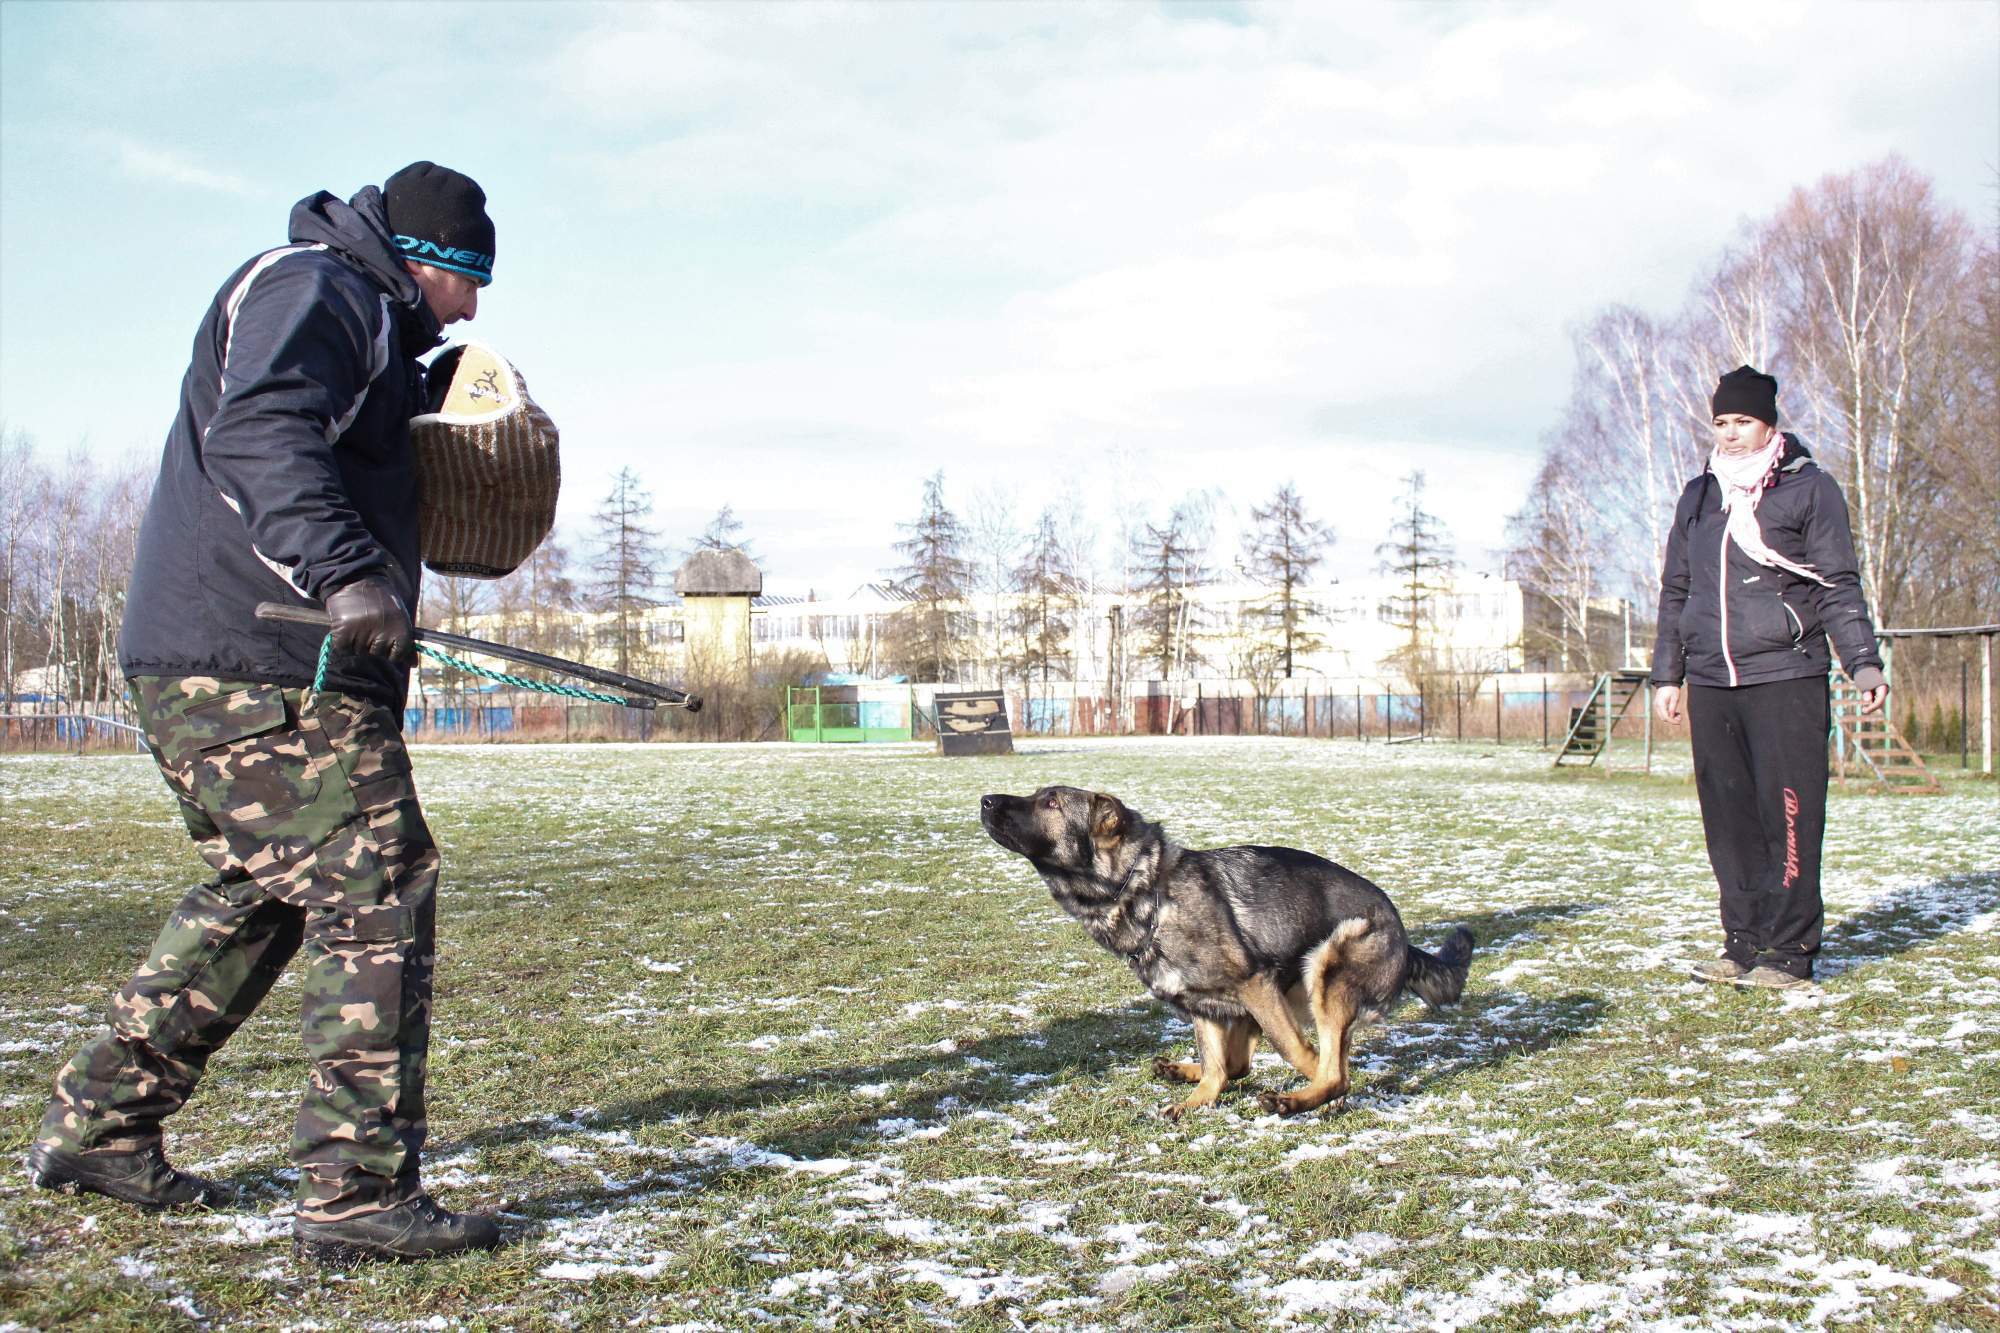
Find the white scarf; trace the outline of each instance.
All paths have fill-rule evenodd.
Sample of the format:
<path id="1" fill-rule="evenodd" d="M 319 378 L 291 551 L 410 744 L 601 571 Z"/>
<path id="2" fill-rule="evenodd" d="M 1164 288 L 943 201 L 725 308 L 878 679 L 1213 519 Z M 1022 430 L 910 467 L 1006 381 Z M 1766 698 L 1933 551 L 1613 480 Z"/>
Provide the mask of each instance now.
<path id="1" fill-rule="evenodd" d="M 1767 488 L 1766 482 L 1784 446 L 1784 434 L 1774 431 L 1768 444 L 1752 455 L 1724 456 L 1719 449 L 1712 451 L 1708 465 L 1722 487 L 1722 507 L 1726 514 L 1728 535 L 1747 556 L 1763 566 L 1782 568 L 1826 586 L 1833 586 L 1809 566 L 1797 564 L 1770 548 L 1764 540 L 1754 512 Z"/>

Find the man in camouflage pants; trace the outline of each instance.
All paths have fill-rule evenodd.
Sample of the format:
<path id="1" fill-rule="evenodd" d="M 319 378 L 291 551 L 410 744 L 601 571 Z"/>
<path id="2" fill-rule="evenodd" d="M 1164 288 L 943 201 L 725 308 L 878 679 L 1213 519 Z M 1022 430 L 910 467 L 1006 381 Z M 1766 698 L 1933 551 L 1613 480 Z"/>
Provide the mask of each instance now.
<path id="1" fill-rule="evenodd" d="M 220 1190 L 166 1162 L 160 1123 L 187 1102 L 210 1058 L 261 1001 L 295 953 L 305 950 L 301 1027 L 311 1068 L 291 1147 L 299 1173 L 294 1249 L 318 1259 L 418 1258 L 499 1243 L 493 1219 L 441 1209 L 420 1185 L 439 859 L 419 806 L 401 733 L 419 563 L 409 418 L 422 409 L 422 369 L 412 358 L 436 345 L 443 325 L 472 316 L 491 270 L 493 231 L 479 187 L 461 174 L 421 161 L 345 203 L 321 192 L 292 213 L 292 244 L 251 259 L 224 284 L 203 324 L 142 531 L 119 653 L 149 746 L 214 877 L 188 893 L 111 1007 L 110 1026 L 63 1067 L 27 1165 L 44 1188 L 93 1191 L 151 1208 L 210 1204 Z M 325 606 L 333 623 L 322 677 L 321 632 L 254 616 L 265 600 Z"/>

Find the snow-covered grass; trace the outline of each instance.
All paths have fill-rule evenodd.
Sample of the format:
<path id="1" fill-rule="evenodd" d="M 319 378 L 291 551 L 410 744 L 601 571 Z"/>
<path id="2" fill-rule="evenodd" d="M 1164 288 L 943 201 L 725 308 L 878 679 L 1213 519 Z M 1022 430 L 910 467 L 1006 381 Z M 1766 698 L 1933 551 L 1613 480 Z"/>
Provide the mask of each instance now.
<path id="1" fill-rule="evenodd" d="M 448 1204 L 500 1211 L 511 1243 L 496 1254 L 338 1275 L 296 1265 L 288 1253 L 289 1121 L 304 1069 L 290 977 L 222 1054 L 168 1138 L 175 1160 L 236 1186 L 238 1202 L 220 1213 L 155 1217 L 28 1189 L 17 1164 L 0 1173 L 0 1325 L 750 1328 L 772 1323 L 861 1328 L 1468 1327 L 1988 1327 L 2000 1312 L 2000 803 L 1993 783 L 1954 779 L 1938 799 L 1835 795 L 1827 849 L 1828 932 L 1819 994 L 1781 997 L 1698 985 L 1684 964 L 1716 952 L 1715 899 L 1687 781 L 1552 773 L 1532 749 L 1268 740 L 1031 741 L 1014 758 L 942 761 L 918 747 L 421 748 L 417 769 L 445 862 L 426 1179 Z M 1114 791 L 1193 845 L 1282 842 L 1329 854 L 1387 887 L 1419 940 L 1464 922 L 1481 941 L 1464 1003 L 1435 1013 L 1414 1002 L 1364 1038 L 1345 1109 L 1293 1121 L 1260 1113 L 1254 1093 L 1294 1079 L 1268 1054 L 1218 1108 L 1167 1123 L 1149 1059 L 1192 1035 L 1054 908 L 1033 873 L 978 832 L 976 796 L 1061 781 Z M 18 1164 L 55 1067 L 86 1035 L 199 864 L 147 759 L 48 757 L 0 762 L 0 1142 Z"/>

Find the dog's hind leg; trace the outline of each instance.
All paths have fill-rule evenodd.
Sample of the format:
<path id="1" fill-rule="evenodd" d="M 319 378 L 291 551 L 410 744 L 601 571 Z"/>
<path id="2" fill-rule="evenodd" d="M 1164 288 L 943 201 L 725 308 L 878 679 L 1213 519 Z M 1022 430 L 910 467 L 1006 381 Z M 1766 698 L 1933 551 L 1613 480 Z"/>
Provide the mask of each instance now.
<path id="1" fill-rule="evenodd" d="M 1171 1119 L 1177 1119 L 1188 1111 L 1214 1104 L 1228 1081 L 1229 1025 L 1205 1018 L 1196 1018 L 1195 1025 L 1200 1064 L 1192 1067 L 1197 1071 L 1197 1085 L 1187 1098 L 1166 1108 L 1164 1113 Z M 1162 1061 L 1156 1064 L 1156 1071 L 1168 1077 L 1183 1077 L 1190 1066 Z M 1173 1073 L 1166 1073 L 1162 1065 L 1171 1069 Z"/>
<path id="2" fill-rule="evenodd" d="M 1359 1012 L 1359 1004 L 1349 989 L 1336 982 L 1330 985 L 1316 985 L 1312 996 L 1319 1041 L 1320 1061 L 1307 1086 L 1294 1092 L 1282 1094 L 1267 1092 L 1260 1096 L 1260 1104 L 1265 1110 L 1288 1115 L 1314 1110 L 1346 1094 L 1350 1085 L 1348 1061 L 1351 1030 Z"/>
<path id="3" fill-rule="evenodd" d="M 1319 1058 L 1297 1023 L 1288 1000 L 1273 978 L 1266 974 L 1254 977 L 1238 990 L 1237 996 L 1276 1051 L 1308 1079 L 1316 1077 L 1319 1069 Z"/>

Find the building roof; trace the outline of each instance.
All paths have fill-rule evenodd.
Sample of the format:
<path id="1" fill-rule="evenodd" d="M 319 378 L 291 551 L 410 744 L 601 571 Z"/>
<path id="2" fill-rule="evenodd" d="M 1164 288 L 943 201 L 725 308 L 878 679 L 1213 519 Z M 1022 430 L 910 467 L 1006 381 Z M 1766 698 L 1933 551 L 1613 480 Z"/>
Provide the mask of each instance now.
<path id="1" fill-rule="evenodd" d="M 684 596 L 756 596 L 762 593 L 762 575 L 754 562 L 740 550 L 732 548 L 698 550 L 675 574 L 674 591 Z"/>

